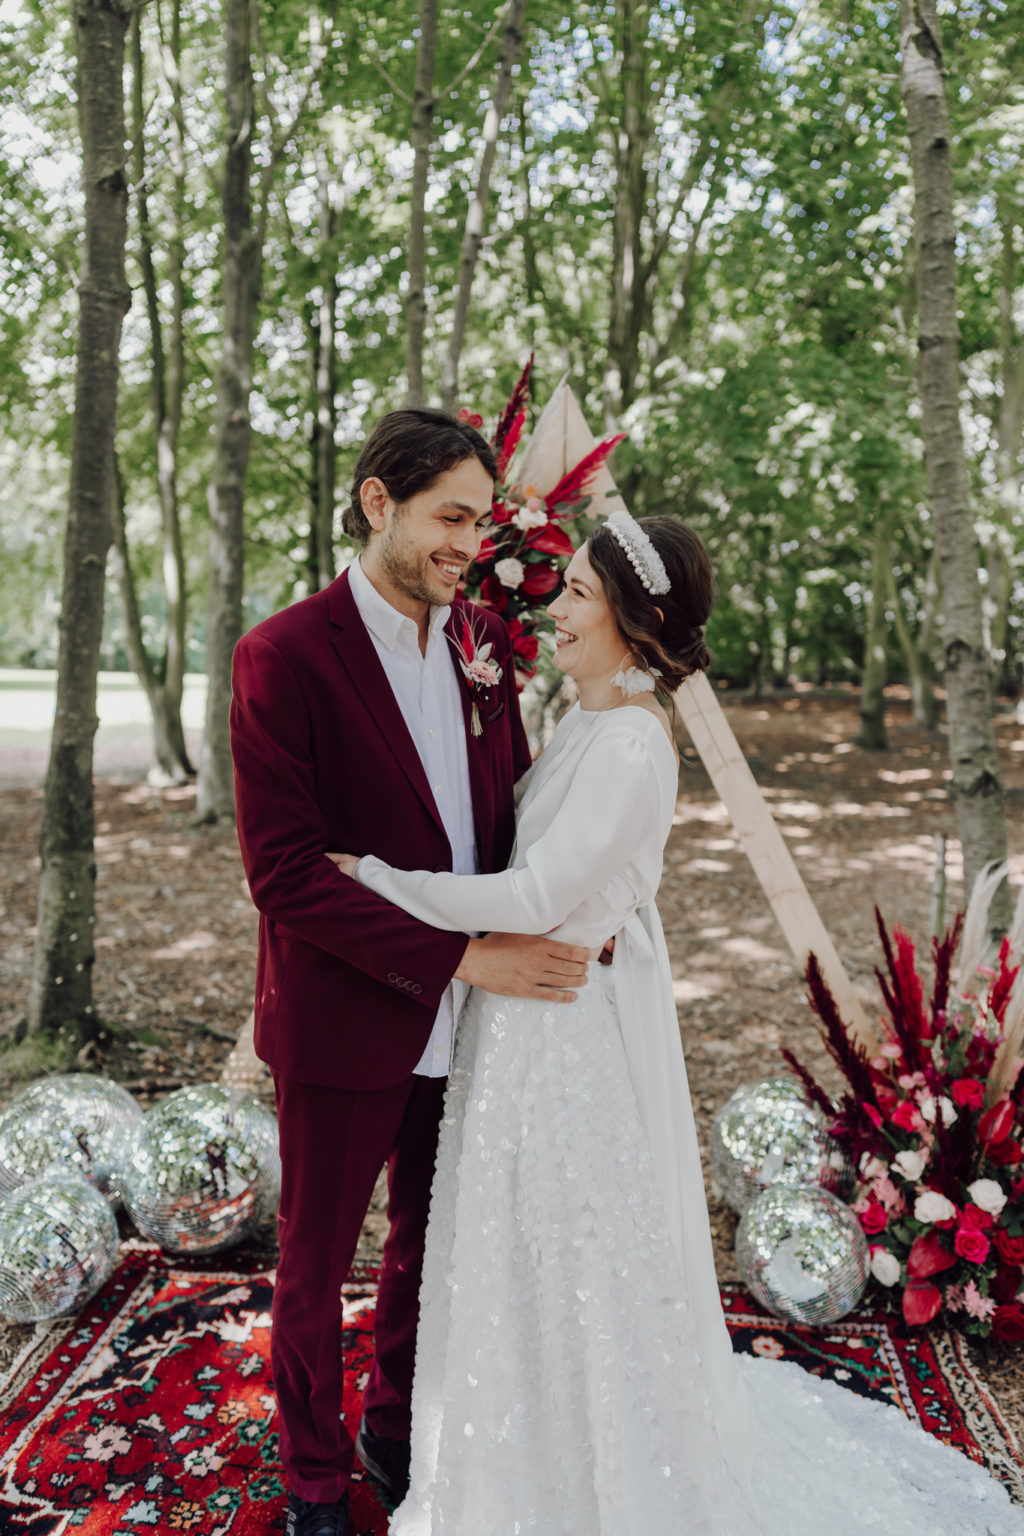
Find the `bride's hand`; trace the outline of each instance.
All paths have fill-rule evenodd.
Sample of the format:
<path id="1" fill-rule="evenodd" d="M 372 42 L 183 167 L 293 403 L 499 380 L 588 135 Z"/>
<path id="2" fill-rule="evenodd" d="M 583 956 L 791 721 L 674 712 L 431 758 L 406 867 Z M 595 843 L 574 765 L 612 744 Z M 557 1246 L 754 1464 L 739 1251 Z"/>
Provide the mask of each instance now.
<path id="1" fill-rule="evenodd" d="M 326 856 L 337 865 L 343 874 L 353 877 L 360 857 L 349 854 L 327 852 Z"/>

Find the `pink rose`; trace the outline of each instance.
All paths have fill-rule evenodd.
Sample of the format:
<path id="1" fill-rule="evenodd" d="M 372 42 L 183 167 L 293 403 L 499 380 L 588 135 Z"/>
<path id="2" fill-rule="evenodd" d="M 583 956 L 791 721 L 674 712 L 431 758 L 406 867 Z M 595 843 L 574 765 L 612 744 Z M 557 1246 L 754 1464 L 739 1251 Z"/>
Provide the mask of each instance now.
<path id="1" fill-rule="evenodd" d="M 884 1230 L 887 1224 L 888 1217 L 884 1207 L 876 1200 L 872 1199 L 865 1210 L 860 1215 L 860 1220 L 863 1230 L 871 1236 Z"/>
<path id="2" fill-rule="evenodd" d="M 989 1239 L 979 1230 L 961 1226 L 955 1235 L 954 1247 L 957 1254 L 969 1262 L 982 1265 L 988 1256 L 990 1245 Z"/>
<path id="3" fill-rule="evenodd" d="M 975 1204 L 969 1202 L 963 1209 L 961 1221 L 963 1227 L 974 1231 L 985 1231 L 992 1227 L 994 1219 L 993 1215 Z"/>
<path id="4" fill-rule="evenodd" d="M 910 1101 L 904 1100 L 897 1107 L 892 1116 L 893 1124 L 906 1131 L 914 1131 L 919 1129 L 924 1122 L 916 1106 Z"/>

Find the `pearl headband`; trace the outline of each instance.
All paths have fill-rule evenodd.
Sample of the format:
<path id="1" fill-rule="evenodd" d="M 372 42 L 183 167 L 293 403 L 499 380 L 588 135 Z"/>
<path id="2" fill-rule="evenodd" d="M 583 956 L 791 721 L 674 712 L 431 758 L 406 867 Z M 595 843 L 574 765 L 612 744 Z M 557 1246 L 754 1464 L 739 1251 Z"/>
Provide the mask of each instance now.
<path id="1" fill-rule="evenodd" d="M 667 593 L 671 585 L 665 566 L 651 539 L 632 516 L 624 510 L 617 510 L 608 516 L 605 525 L 620 545 L 633 567 L 638 578 L 649 594 L 656 595 Z"/>

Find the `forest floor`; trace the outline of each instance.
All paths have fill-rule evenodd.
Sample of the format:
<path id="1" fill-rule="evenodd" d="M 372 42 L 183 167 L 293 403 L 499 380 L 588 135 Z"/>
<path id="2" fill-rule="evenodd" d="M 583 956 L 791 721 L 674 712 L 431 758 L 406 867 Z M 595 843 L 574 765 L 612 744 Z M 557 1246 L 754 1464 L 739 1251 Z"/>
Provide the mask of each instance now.
<path id="1" fill-rule="evenodd" d="M 257 927 L 232 830 L 194 828 L 192 788 L 156 789 L 141 781 L 136 766 L 120 775 L 108 767 L 97 783 L 97 1008 L 116 1032 L 86 1050 L 82 1065 L 124 1083 L 144 1105 L 181 1084 L 216 1079 L 250 1008 Z M 895 689 L 889 699 L 889 751 L 869 754 L 852 746 L 858 722 L 856 695 L 800 693 L 754 702 L 725 694 L 725 711 L 870 1016 L 876 1013 L 874 904 L 928 949 L 935 835 L 956 836 L 945 784 L 949 776 L 946 739 L 915 728 L 906 698 Z M 701 763 L 695 758 L 682 768 L 677 816 L 669 844 L 659 902 L 673 963 L 676 995 L 700 1135 L 705 1153 L 714 1114 L 737 1085 L 783 1068 L 777 1047 L 784 1042 L 834 1087 L 794 963 Z M 37 841 L 42 788 L 27 780 L 25 756 L 0 748 L 0 1037 L 14 1033 L 26 1009 L 38 870 Z M 1024 729 L 1008 707 L 997 722 L 1016 881 L 1024 875 Z M 1017 1435 L 1024 1442 L 1024 1346 L 974 1345 L 974 1357 Z M 713 1197 L 711 1212 L 720 1279 L 735 1279 L 732 1213 Z M 948 916 L 961 903 L 959 845 L 950 843 Z M 378 1197 L 364 1233 L 363 1256 L 377 1253 L 384 1221 Z M 0 1330 L 0 1366 L 16 1346 L 19 1330 Z M 0 1055 L 0 1106 L 15 1091 Z M 272 1235 L 264 1238 L 272 1262 Z"/>

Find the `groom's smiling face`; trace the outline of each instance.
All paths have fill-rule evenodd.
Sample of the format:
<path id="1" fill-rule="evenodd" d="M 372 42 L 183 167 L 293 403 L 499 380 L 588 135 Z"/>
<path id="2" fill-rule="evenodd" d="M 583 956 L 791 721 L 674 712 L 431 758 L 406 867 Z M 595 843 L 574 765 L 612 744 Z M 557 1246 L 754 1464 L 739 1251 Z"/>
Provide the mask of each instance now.
<path id="1" fill-rule="evenodd" d="M 392 501 L 383 482 L 375 478 L 362 483 L 361 503 L 373 531 L 361 563 L 368 576 L 392 605 L 412 617 L 419 617 L 424 607 L 449 605 L 467 566 L 476 558 L 491 511 L 494 483 L 477 458 L 468 458 L 442 473 L 432 485 L 401 505 Z"/>

